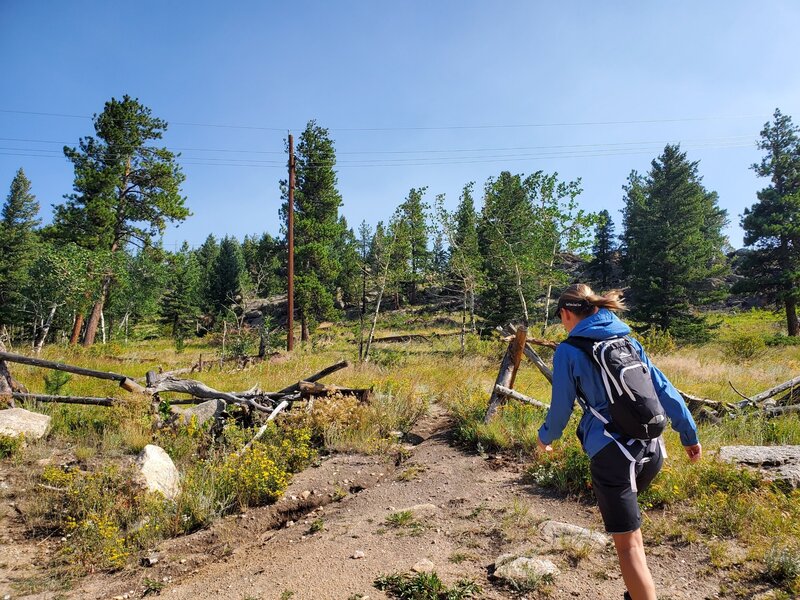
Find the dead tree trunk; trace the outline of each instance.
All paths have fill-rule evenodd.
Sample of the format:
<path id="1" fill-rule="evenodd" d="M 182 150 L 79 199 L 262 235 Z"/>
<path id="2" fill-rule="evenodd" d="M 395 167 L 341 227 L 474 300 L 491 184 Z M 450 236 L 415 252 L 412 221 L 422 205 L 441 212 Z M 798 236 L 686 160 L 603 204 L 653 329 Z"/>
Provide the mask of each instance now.
<path id="1" fill-rule="evenodd" d="M 527 334 L 525 327 L 521 327 L 517 332 L 514 340 L 510 343 L 503 359 L 495 385 L 499 385 L 506 388 L 512 388 L 525 346 L 525 342 Z M 484 419 L 484 423 L 488 423 L 494 415 L 500 406 L 506 402 L 506 396 L 497 392 L 496 388 L 493 388 L 489 403 Z"/>
<path id="2" fill-rule="evenodd" d="M 83 325 L 84 321 L 84 316 L 82 312 L 78 312 L 75 317 L 72 332 L 70 337 L 69 344 L 73 346 L 77 345 Z"/>
<path id="3" fill-rule="evenodd" d="M 100 296 L 93 306 L 89 320 L 87 323 L 82 344 L 85 348 L 91 346 L 94 342 L 104 306 L 107 297 L 111 282 L 111 275 L 105 275 L 102 284 Z"/>
<path id="4" fill-rule="evenodd" d="M 57 303 L 52 303 L 48 316 L 41 329 L 40 334 L 34 346 L 34 351 L 36 355 L 40 354 L 52 324 L 58 305 Z"/>

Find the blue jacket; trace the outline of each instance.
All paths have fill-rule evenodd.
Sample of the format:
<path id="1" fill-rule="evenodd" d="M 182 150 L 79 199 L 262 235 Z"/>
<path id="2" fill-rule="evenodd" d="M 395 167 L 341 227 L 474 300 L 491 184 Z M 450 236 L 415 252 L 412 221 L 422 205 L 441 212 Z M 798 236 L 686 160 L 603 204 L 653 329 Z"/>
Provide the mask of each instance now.
<path id="1" fill-rule="evenodd" d="M 573 410 L 576 396 L 576 386 L 580 385 L 583 394 L 591 406 L 608 419 L 608 402 L 599 373 L 585 352 L 568 344 L 559 344 L 554 356 L 552 401 L 545 421 L 537 433 L 543 443 L 548 444 L 561 437 Z M 687 446 L 698 444 L 697 427 L 680 394 L 665 376 L 652 364 L 637 340 L 632 340 L 644 363 L 648 366 L 660 401 L 672 424 L 673 429 L 679 432 L 682 445 Z M 578 336 L 599 340 L 628 335 L 631 329 L 607 309 L 600 309 L 597 313 L 581 320 L 570 333 L 570 336 Z M 603 423 L 589 412 L 585 410 L 578 427 L 578 435 L 587 454 L 591 457 L 612 441 L 604 432 Z"/>

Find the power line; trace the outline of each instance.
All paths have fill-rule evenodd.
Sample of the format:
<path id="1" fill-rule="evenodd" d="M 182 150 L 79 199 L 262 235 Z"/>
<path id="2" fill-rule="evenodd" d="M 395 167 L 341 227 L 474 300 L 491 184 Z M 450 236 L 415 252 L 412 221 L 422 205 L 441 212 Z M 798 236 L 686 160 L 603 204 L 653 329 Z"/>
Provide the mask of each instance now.
<path id="1" fill-rule="evenodd" d="M 595 126 L 649 124 L 709 121 L 739 119 L 764 118 L 764 115 L 713 115 L 709 116 L 670 118 L 627 120 L 529 123 L 525 124 L 489 124 L 467 125 L 410 126 L 372 127 L 329 127 L 327 131 L 350 132 L 409 131 L 464 130 L 512 129 L 562 127 Z M 216 128 L 274 131 L 285 132 L 293 128 L 255 125 L 226 124 L 194 122 L 172 121 L 165 120 L 174 125 Z M 0 109 L 0 113 L 19 114 L 65 118 L 74 118 L 93 119 L 86 115 L 79 115 L 6 109 Z"/>

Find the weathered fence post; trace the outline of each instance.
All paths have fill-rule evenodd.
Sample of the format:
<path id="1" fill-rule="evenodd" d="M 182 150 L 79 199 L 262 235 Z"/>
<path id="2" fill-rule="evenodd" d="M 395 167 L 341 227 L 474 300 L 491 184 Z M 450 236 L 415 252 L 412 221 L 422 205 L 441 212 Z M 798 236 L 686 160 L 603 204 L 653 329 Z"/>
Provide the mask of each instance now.
<path id="1" fill-rule="evenodd" d="M 515 337 L 511 342 L 504 356 L 495 385 L 499 385 L 506 388 L 513 388 L 514 381 L 518 370 L 525 347 L 527 338 L 527 331 L 525 327 L 520 327 L 515 333 Z M 488 423 L 497 411 L 498 407 L 506 402 L 507 398 L 505 395 L 501 394 L 493 387 L 486 414 L 483 422 Z"/>

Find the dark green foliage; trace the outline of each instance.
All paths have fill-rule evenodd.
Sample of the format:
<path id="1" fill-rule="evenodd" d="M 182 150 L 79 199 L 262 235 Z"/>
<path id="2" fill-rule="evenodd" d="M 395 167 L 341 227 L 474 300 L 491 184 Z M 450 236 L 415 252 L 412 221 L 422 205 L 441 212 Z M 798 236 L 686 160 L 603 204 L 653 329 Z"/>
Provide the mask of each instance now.
<path id="1" fill-rule="evenodd" d="M 723 276 L 728 271 L 722 250 L 726 240 L 721 231 L 728 221 L 726 212 L 718 207 L 716 193 L 706 190 L 698 173 L 697 162 L 690 162 L 677 145 L 667 145 L 662 155 L 655 159 L 646 180 L 633 172 L 625 189 L 623 248 L 633 303 L 631 314 L 634 319 L 644 324 L 643 329 L 651 326 L 670 331 L 677 339 L 699 341 L 707 338 L 711 325 L 705 318 L 694 313 L 696 307 L 721 298 L 725 292 L 712 284 L 712 280 Z"/>
<path id="2" fill-rule="evenodd" d="M 751 166 L 760 177 L 770 177 L 770 185 L 757 193 L 758 202 L 745 211 L 741 222 L 745 232 L 744 243 L 752 249 L 744 256 L 742 271 L 749 278 L 737 286 L 736 291 L 756 291 L 783 305 L 786 316 L 788 335 L 800 336 L 800 325 L 797 314 L 797 304 L 800 299 L 800 140 L 798 127 L 793 124 L 791 118 L 776 109 L 773 123 L 765 123 L 758 146 L 767 153 L 761 162 Z"/>
<path id="3" fill-rule="evenodd" d="M 395 278 L 407 292 L 409 300 L 412 304 L 416 301 L 417 288 L 430 267 L 431 254 L 428 248 L 428 238 L 429 228 L 426 217 L 426 211 L 430 208 L 423 200 L 427 187 L 411 189 L 403 203 L 398 208 L 394 222 L 396 231 L 395 254 L 392 267 L 395 271 Z"/>
<path id="4" fill-rule="evenodd" d="M 241 293 L 244 279 L 246 275 L 245 264 L 240 243 L 234 238 L 226 236 L 221 242 L 219 252 L 215 260 L 210 283 L 209 304 L 213 313 L 218 314 L 225 311 L 236 301 Z"/>
<path id="5" fill-rule="evenodd" d="M 167 126 L 165 121 L 151 116 L 151 110 L 127 95 L 121 100 L 112 99 L 106 103 L 103 112 L 93 118 L 96 137 L 88 136 L 79 140 L 79 148 L 64 147 L 65 156 L 73 163 L 75 171 L 74 193 L 67 195 L 67 203 L 55 207 L 54 221 L 58 238 L 70 240 L 89 249 L 101 248 L 115 250 L 127 243 L 135 242 L 149 246 L 154 236 L 162 234 L 168 222 L 180 222 L 190 214 L 180 193 L 180 185 L 185 179 L 173 153 L 166 149 L 148 145 L 152 141 L 160 139 Z"/>
<path id="6" fill-rule="evenodd" d="M 39 205 L 31 191 L 31 183 L 20 168 L 11 183 L 10 190 L 2 209 L 0 224 L 0 326 L 21 324 L 24 317 L 24 300 L 23 289 L 28 280 L 28 270 L 35 257 L 36 234 L 34 230 L 39 224 L 38 214 Z"/>
<path id="7" fill-rule="evenodd" d="M 587 229 L 594 223 L 594 218 L 578 208 L 576 200 L 581 191 L 580 181 L 560 182 L 557 174 L 547 174 L 539 171 L 526 177 L 504 172 L 496 179 L 490 177 L 485 187 L 485 201 L 478 227 L 478 240 L 487 284 L 482 297 L 482 304 L 489 322 L 496 323 L 522 319 L 526 324 L 531 318 L 534 300 L 544 294 L 547 307 L 551 287 L 565 284 L 568 276 L 556 269 L 556 259 L 561 253 L 582 251 L 587 244 Z"/>
<path id="8" fill-rule="evenodd" d="M 242 244 L 242 251 L 245 262 L 246 270 L 254 287 L 253 292 L 259 297 L 265 297 L 286 291 L 286 275 L 285 271 L 286 257 L 286 247 L 281 240 L 265 232 L 259 239 L 255 236 L 245 238 Z"/>
<path id="9" fill-rule="evenodd" d="M 337 187 L 337 178 L 334 168 L 336 161 L 334 144 L 326 129 L 319 126 L 312 119 L 300 136 L 296 151 L 296 188 L 294 198 L 295 272 L 296 304 L 303 326 L 304 335 L 315 321 L 333 317 L 335 313 L 334 302 L 337 285 L 342 282 L 342 242 L 348 236 L 346 222 L 338 216 L 343 201 Z M 288 182 L 282 181 L 281 186 L 284 199 L 288 198 Z M 287 222 L 287 204 L 281 208 L 281 216 L 285 227 Z"/>
<path id="10" fill-rule="evenodd" d="M 592 266 L 596 271 L 598 275 L 598 281 L 604 289 L 609 283 L 612 267 L 612 258 L 616 248 L 614 240 L 614 224 L 608 211 L 603 209 L 598 216 L 598 222 L 595 229 L 595 241 L 592 249 L 593 257 Z"/>
<path id="11" fill-rule="evenodd" d="M 194 331 L 196 320 L 199 315 L 199 294 L 200 270 L 197 264 L 196 255 L 189 250 L 188 245 L 185 241 L 179 252 L 169 257 L 170 274 L 168 279 L 166 292 L 160 302 L 160 315 L 162 323 L 169 326 L 171 334 L 177 345 L 181 348 L 186 337 Z"/>
<path id="12" fill-rule="evenodd" d="M 470 580 L 459 580 L 451 587 L 444 584 L 435 572 L 421 572 L 423 573 L 407 574 L 397 573 L 378 577 L 374 583 L 375 587 L 400 600 L 459 600 L 476 597 L 480 592 L 480 587 Z"/>
<path id="13" fill-rule="evenodd" d="M 200 300 L 200 306 L 205 313 L 214 313 L 214 300 L 212 292 L 212 288 L 215 267 L 220 250 L 220 247 L 213 234 L 209 234 L 203 244 L 195 251 L 197 259 L 198 268 L 200 272 L 199 290 Z"/>
<path id="14" fill-rule="evenodd" d="M 521 176 L 504 171 L 496 178 L 489 178 L 484 189 L 484 204 L 477 230 L 480 251 L 483 259 L 483 268 L 487 284 L 481 299 L 484 314 L 492 324 L 511 320 L 528 319 L 528 312 L 525 299 L 534 295 L 539 288 L 534 275 L 535 267 L 535 256 L 542 254 L 541 240 L 537 240 L 533 212 L 528 196 L 526 183 Z"/>

